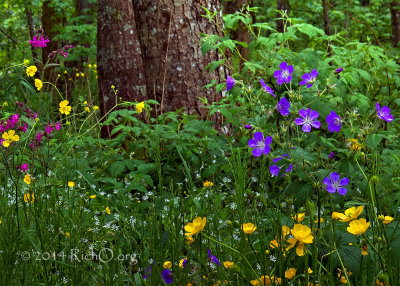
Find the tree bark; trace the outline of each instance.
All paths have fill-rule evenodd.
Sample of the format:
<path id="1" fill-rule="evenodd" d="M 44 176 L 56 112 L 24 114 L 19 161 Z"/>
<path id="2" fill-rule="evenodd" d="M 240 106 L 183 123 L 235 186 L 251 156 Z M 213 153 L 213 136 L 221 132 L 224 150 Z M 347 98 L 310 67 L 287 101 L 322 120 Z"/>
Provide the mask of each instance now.
<path id="1" fill-rule="evenodd" d="M 328 12 L 328 0 L 322 0 L 323 4 L 324 23 L 325 33 L 325 34 L 329 36 L 330 34 L 330 20 Z"/>
<path id="2" fill-rule="evenodd" d="M 390 5 L 391 16 L 392 36 L 392 43 L 393 47 L 400 47 L 400 2 L 398 1 L 392 1 Z"/>
<path id="3" fill-rule="evenodd" d="M 133 4 L 136 15 L 136 22 L 143 58 L 144 67 L 147 83 L 148 98 L 157 100 L 161 105 L 159 112 L 172 111 L 184 107 L 189 114 L 197 114 L 203 116 L 207 115 L 207 110 L 203 109 L 200 102 L 197 98 L 205 96 L 211 102 L 219 100 L 221 95 L 210 89 L 201 89 L 204 85 L 210 83 L 214 79 L 218 84 L 223 78 L 222 69 L 217 70 L 212 74 L 202 71 L 207 64 L 219 58 L 216 52 L 209 53 L 203 56 L 201 51 L 200 40 L 200 33 L 211 34 L 220 34 L 216 27 L 201 15 L 205 14 L 202 5 L 210 10 L 220 11 L 220 0 L 161 0 L 157 1 L 149 0 L 134 0 Z M 222 27 L 222 20 L 219 15 L 215 18 Z"/>
<path id="4" fill-rule="evenodd" d="M 25 11 L 30 37 L 31 40 L 35 35 L 35 30 L 33 22 L 32 12 L 27 1 L 25 1 L 24 4 Z M 38 56 L 36 51 L 34 47 L 31 44 L 31 48 L 32 56 L 34 59 L 38 59 Z"/>
<path id="5" fill-rule="evenodd" d="M 97 29 L 98 33 L 97 38 L 98 52 L 97 56 L 98 66 L 98 79 L 100 106 L 102 116 L 114 107 L 116 103 L 114 92 L 111 88 L 113 84 L 118 91 L 117 97 L 125 101 L 135 101 L 139 102 L 147 99 L 146 88 L 146 80 L 143 66 L 141 50 L 137 36 L 137 31 L 135 21 L 135 15 L 131 1 L 123 0 L 98 0 L 98 24 Z M 110 128 L 102 128 L 102 137 L 108 137 L 110 134 Z"/>
<path id="6" fill-rule="evenodd" d="M 277 0 L 277 10 L 283 10 L 287 12 L 288 15 L 290 11 L 290 7 L 289 0 Z M 283 33 L 285 28 L 285 24 L 284 20 L 280 19 L 281 20 L 276 20 L 277 24 L 277 30 L 279 33 Z M 277 13 L 277 17 L 280 18 L 282 17 L 280 13 Z"/>
<path id="7" fill-rule="evenodd" d="M 59 47 L 59 43 L 54 38 L 59 34 L 55 30 L 55 28 L 58 23 L 55 9 L 50 5 L 51 1 L 47 0 L 43 2 L 42 11 L 42 27 L 44 31 L 44 34 L 48 37 L 50 41 L 47 46 L 41 49 L 42 53 L 42 60 L 45 65 L 48 59 L 48 55 L 53 51 L 57 50 Z M 44 75 L 43 81 L 49 81 L 53 82 L 55 78 L 55 74 L 54 69 L 46 69 Z"/>

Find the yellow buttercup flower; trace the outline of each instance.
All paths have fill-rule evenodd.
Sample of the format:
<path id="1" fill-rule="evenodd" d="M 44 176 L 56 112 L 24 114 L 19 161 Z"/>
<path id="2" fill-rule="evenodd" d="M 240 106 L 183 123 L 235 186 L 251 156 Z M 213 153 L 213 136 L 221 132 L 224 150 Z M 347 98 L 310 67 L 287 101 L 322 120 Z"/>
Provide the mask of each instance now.
<path id="1" fill-rule="evenodd" d="M 353 151 L 357 151 L 361 149 L 362 147 L 362 145 L 357 141 L 359 140 L 352 138 L 354 139 L 348 139 L 346 140 L 347 144 L 346 144 L 349 148 L 349 149 Z"/>
<path id="2" fill-rule="evenodd" d="M 7 132 L 3 133 L 2 138 L 5 140 L 2 143 L 5 148 L 9 147 L 12 142 L 20 141 L 19 140 L 19 136 L 15 134 L 15 132 L 14 130 L 10 130 Z"/>
<path id="3" fill-rule="evenodd" d="M 289 268 L 289 269 L 285 271 L 285 278 L 289 279 L 293 279 L 296 275 L 297 270 L 295 269 L 297 268 Z"/>
<path id="4" fill-rule="evenodd" d="M 35 79 L 35 83 L 34 81 L 35 87 L 36 87 L 39 92 L 40 90 L 43 86 L 43 84 L 41 80 L 39 79 Z"/>
<path id="5" fill-rule="evenodd" d="M 84 109 L 86 112 L 90 112 L 90 108 L 88 107 L 84 107 Z"/>
<path id="6" fill-rule="evenodd" d="M 255 233 L 253 232 L 258 228 L 252 223 L 244 223 L 246 224 L 242 224 L 241 229 L 242 229 L 244 233 L 249 234 Z"/>
<path id="7" fill-rule="evenodd" d="M 204 187 L 212 187 L 213 186 L 213 182 L 211 182 L 207 180 L 207 182 L 206 180 L 203 184 Z"/>
<path id="8" fill-rule="evenodd" d="M 288 240 L 289 243 L 291 243 L 290 248 L 294 247 L 293 243 L 295 240 L 297 244 L 296 251 L 297 255 L 300 256 L 304 256 L 306 253 L 306 248 L 304 244 L 309 244 L 313 243 L 313 237 L 311 229 L 308 226 L 300 224 L 294 224 L 293 229 L 291 229 L 291 233 L 293 236 L 293 238 Z"/>
<path id="9" fill-rule="evenodd" d="M 84 77 L 85 75 L 82 71 L 80 74 L 81 77 Z"/>
<path id="10" fill-rule="evenodd" d="M 105 210 L 106 213 L 108 214 L 112 213 L 111 212 L 108 206 L 107 206 Z"/>
<path id="11" fill-rule="evenodd" d="M 194 219 L 193 222 L 189 222 L 184 228 L 186 232 L 185 234 L 188 238 L 188 236 L 192 236 L 200 232 L 204 229 L 206 222 L 206 217 L 202 218 L 200 217 L 198 217 Z"/>
<path id="12" fill-rule="evenodd" d="M 37 71 L 37 67 L 35 66 L 29 66 L 28 68 L 27 66 L 26 73 L 29 77 L 33 77 Z M 29 60 L 28 63 L 29 65 Z"/>
<path id="13" fill-rule="evenodd" d="M 223 263 L 224 267 L 227 269 L 229 269 L 233 268 L 234 264 L 235 263 L 230 261 L 226 261 L 224 262 Z"/>
<path id="14" fill-rule="evenodd" d="M 27 173 L 24 177 L 24 182 L 29 185 L 30 183 L 31 185 L 31 180 L 32 180 L 31 176 L 28 174 Z"/>
<path id="15" fill-rule="evenodd" d="M 136 104 L 136 111 L 139 113 L 141 113 L 143 110 L 145 106 L 145 103 L 143 102 L 139 102 L 141 103 Z"/>
<path id="16" fill-rule="evenodd" d="M 30 194 L 31 193 L 26 193 L 24 196 L 24 201 L 27 203 L 32 203 L 36 200 L 35 199 L 34 193 Z"/>
<path id="17" fill-rule="evenodd" d="M 251 280 L 250 283 L 251 285 L 256 286 L 262 286 L 277 285 L 281 285 L 282 281 L 281 278 L 279 278 L 272 276 L 270 277 L 266 275 L 263 276 L 262 275 L 259 279 Z M 262 284 L 260 282 L 261 280 Z"/>
<path id="18" fill-rule="evenodd" d="M 195 240 L 190 236 L 186 236 L 187 241 L 188 245 L 192 244 Z"/>
<path id="19" fill-rule="evenodd" d="M 186 266 L 187 258 L 187 257 L 183 258 L 179 261 L 179 266 L 180 268 L 184 268 Z"/>
<path id="20" fill-rule="evenodd" d="M 76 73 L 76 77 L 79 77 L 80 75 L 80 73 Z"/>
<path id="21" fill-rule="evenodd" d="M 170 261 L 165 261 L 163 264 L 163 268 L 165 269 L 169 269 L 172 268 L 172 262 Z"/>
<path id="22" fill-rule="evenodd" d="M 352 234 L 357 235 L 359 235 L 365 233 L 369 227 L 370 223 L 371 222 L 366 222 L 366 218 L 362 218 L 358 220 L 354 220 L 349 223 L 349 227 L 347 227 L 347 231 Z"/>
<path id="23" fill-rule="evenodd" d="M 93 110 L 99 110 L 99 107 L 95 105 L 93 106 Z"/>
<path id="24" fill-rule="evenodd" d="M 363 206 L 356 207 L 358 208 L 353 207 L 346 209 L 344 214 L 345 216 L 345 218 L 343 218 L 339 221 L 344 222 L 349 222 L 358 218 L 358 217 L 362 212 L 364 210 L 364 206 Z"/>
<path id="25" fill-rule="evenodd" d="M 309 266 L 308 268 L 308 273 L 311 274 L 313 273 L 313 271 Z"/>
<path id="26" fill-rule="evenodd" d="M 91 199 L 95 199 L 96 197 L 96 195 L 91 195 L 90 197 Z"/>
<path id="27" fill-rule="evenodd" d="M 65 232 L 65 235 L 68 239 L 70 237 L 70 233 L 69 232 Z"/>
<path id="28" fill-rule="evenodd" d="M 29 60 L 25 59 L 24 60 L 23 64 L 26 66 L 28 66 L 30 62 Z"/>
<path id="29" fill-rule="evenodd" d="M 305 217 L 305 213 L 299 213 L 294 216 L 292 216 L 292 219 L 298 222 L 302 222 L 303 221 Z"/>
<path id="30" fill-rule="evenodd" d="M 342 213 L 337 212 L 333 212 L 332 215 L 332 220 L 336 220 L 335 221 L 346 218 L 344 214 Z"/>
<path id="31" fill-rule="evenodd" d="M 69 101 L 65 100 L 63 100 L 63 101 L 59 103 L 60 108 L 59 109 L 60 113 L 62 114 L 69 115 L 71 111 L 71 106 L 67 105 L 69 104 Z"/>
<path id="32" fill-rule="evenodd" d="M 92 68 L 92 65 L 90 64 L 87 65 L 89 66 L 87 67 Z"/>
<path id="33" fill-rule="evenodd" d="M 323 223 L 323 218 L 320 218 L 320 223 Z M 318 223 L 318 219 L 313 222 Z"/>
<path id="34" fill-rule="evenodd" d="M 73 188 L 75 185 L 76 184 L 72 181 L 69 181 L 68 183 L 68 187 Z"/>
<path id="35" fill-rule="evenodd" d="M 390 216 L 378 215 L 378 220 L 384 223 L 384 224 L 388 224 L 392 222 L 394 219 L 394 218 Z"/>

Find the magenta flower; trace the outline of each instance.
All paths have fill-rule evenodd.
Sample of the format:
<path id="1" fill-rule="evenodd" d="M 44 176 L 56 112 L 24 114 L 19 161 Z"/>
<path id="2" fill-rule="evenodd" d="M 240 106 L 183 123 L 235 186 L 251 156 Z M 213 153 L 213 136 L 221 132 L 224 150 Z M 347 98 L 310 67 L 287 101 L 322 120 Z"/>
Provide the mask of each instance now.
<path id="1" fill-rule="evenodd" d="M 281 115 L 286 116 L 288 116 L 290 112 L 289 113 L 290 103 L 284 96 L 278 103 L 277 106 L 277 108 Z"/>
<path id="2" fill-rule="evenodd" d="M 386 121 L 387 122 L 391 122 L 393 120 L 393 116 L 390 113 L 391 111 L 388 106 L 384 106 L 381 108 L 379 104 L 380 103 L 376 103 L 376 108 L 378 115 L 379 118 Z"/>
<path id="3" fill-rule="evenodd" d="M 44 132 L 48 134 L 49 136 L 51 134 L 54 129 L 52 125 L 51 124 L 47 124 L 49 125 L 45 126 Z"/>
<path id="4" fill-rule="evenodd" d="M 272 136 L 267 136 L 264 140 L 263 133 L 261 132 L 255 132 L 254 135 L 254 139 L 250 139 L 248 142 L 248 146 L 251 148 L 255 148 L 252 152 L 253 156 L 258 157 L 262 155 L 263 154 L 267 155 L 270 151 L 270 146 L 269 146 L 272 142 Z"/>
<path id="5" fill-rule="evenodd" d="M 227 91 L 228 91 L 232 88 L 233 88 L 235 84 L 235 80 L 230 76 L 228 74 L 226 82 L 227 87 Z"/>
<path id="6" fill-rule="evenodd" d="M 310 72 L 312 73 L 307 73 L 302 76 L 302 80 L 299 84 L 299 85 L 303 85 L 307 84 L 307 88 L 310 88 L 315 82 L 318 75 L 318 73 L 316 69 L 315 69 Z"/>
<path id="7" fill-rule="evenodd" d="M 172 271 L 168 270 L 169 269 L 164 269 L 161 273 L 162 276 L 166 284 L 171 284 L 173 281 Z"/>
<path id="8" fill-rule="evenodd" d="M 277 80 L 277 84 L 281 85 L 281 84 L 290 82 L 292 78 L 292 74 L 294 69 L 292 65 L 288 66 L 286 62 L 282 62 L 280 65 L 280 70 L 276 70 L 274 73 L 274 76 Z"/>
<path id="9" fill-rule="evenodd" d="M 209 262 L 211 262 L 218 265 L 222 265 L 221 264 L 215 255 L 212 255 L 210 249 L 208 249 L 208 252 Z"/>
<path id="10" fill-rule="evenodd" d="M 337 191 L 340 195 L 344 195 L 347 193 L 347 189 L 343 187 L 349 184 L 349 179 L 346 177 L 340 180 L 340 175 L 337 173 L 335 172 L 330 174 L 330 177 L 327 177 L 323 179 L 323 183 L 326 185 L 328 193 L 334 193 Z"/>
<path id="11" fill-rule="evenodd" d="M 276 97 L 274 93 L 274 89 L 273 91 L 272 88 L 267 85 L 266 84 L 262 78 L 260 78 L 259 82 L 260 82 L 265 92 L 266 92 L 275 97 Z"/>
<path id="12" fill-rule="evenodd" d="M 334 111 L 330 111 L 332 112 L 326 117 L 326 121 L 328 125 L 328 130 L 331 132 L 339 132 L 341 128 L 341 119 Z"/>
<path id="13" fill-rule="evenodd" d="M 34 39 L 28 42 L 32 45 L 32 47 L 38 48 L 42 48 L 47 46 L 46 42 L 47 43 L 50 42 L 49 39 L 45 39 L 44 36 L 40 36 L 40 39 L 39 36 L 35 36 L 32 38 Z"/>
<path id="14" fill-rule="evenodd" d="M 321 124 L 320 122 L 316 120 L 320 114 L 316 111 L 312 111 L 309 107 L 307 110 L 303 109 L 299 110 L 299 115 L 303 118 L 296 118 L 295 120 L 295 124 L 298 125 L 303 125 L 302 130 L 305 132 L 310 132 L 311 130 L 311 126 L 315 128 L 320 128 Z"/>
<path id="15" fill-rule="evenodd" d="M 61 122 L 58 122 L 54 124 L 54 126 L 58 132 L 61 128 Z"/>
<path id="16" fill-rule="evenodd" d="M 28 167 L 27 163 L 25 163 L 21 165 L 18 167 L 22 172 L 24 172 L 28 171 Z"/>

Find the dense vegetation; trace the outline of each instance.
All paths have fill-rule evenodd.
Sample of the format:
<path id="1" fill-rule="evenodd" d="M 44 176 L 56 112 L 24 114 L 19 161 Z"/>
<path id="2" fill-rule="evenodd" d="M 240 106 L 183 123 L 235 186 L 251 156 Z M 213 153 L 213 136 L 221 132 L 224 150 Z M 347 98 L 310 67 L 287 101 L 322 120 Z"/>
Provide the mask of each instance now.
<path id="1" fill-rule="evenodd" d="M 345 2 L 329 1 L 330 32 L 325 28 L 322 3 L 311 1 L 291 1 L 290 12 L 276 11 L 276 6 L 257 1 L 223 17 L 224 25 L 218 25 L 219 12 L 204 7 L 203 18 L 216 27 L 218 34 L 202 34 L 199 44 L 204 55 L 217 51 L 219 59 L 208 64 L 203 73 L 225 72 L 225 81 L 209 81 L 203 90 L 223 96 L 213 103 L 203 93 L 196 96 L 207 116 L 192 115 L 185 108 L 159 113 L 162 103 L 152 99 L 125 101 L 117 84 L 108 87 L 116 103 L 110 110 L 102 110 L 98 85 L 104 80 L 98 74 L 96 51 L 96 1 L 87 1 L 89 9 L 78 11 L 71 1 L 30 1 L 8 0 L 0 8 L 0 69 L 0 253 L 0 280 L 2 285 L 288 285 L 400 285 L 400 199 L 399 86 L 399 48 L 392 41 L 390 2 L 381 0 Z M 38 28 L 44 5 L 48 5 L 61 20 L 52 27 L 55 38 L 48 38 L 48 30 L 36 29 L 32 38 L 26 25 L 28 13 Z M 54 42 L 59 46 L 43 60 L 44 48 Z M 283 31 L 277 31 L 276 18 L 283 23 Z M 237 34 L 247 35 L 249 41 L 243 41 Z M 106 128 L 111 137 L 101 136 Z"/>

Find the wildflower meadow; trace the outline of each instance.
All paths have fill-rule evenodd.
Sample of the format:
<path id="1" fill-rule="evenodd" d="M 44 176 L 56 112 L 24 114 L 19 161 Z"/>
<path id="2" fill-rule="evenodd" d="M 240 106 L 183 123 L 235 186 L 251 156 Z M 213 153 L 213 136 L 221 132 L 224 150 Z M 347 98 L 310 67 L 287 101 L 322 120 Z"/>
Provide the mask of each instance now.
<path id="1" fill-rule="evenodd" d="M 281 2 L 245 1 L 233 11 L 226 10 L 234 1 L 164 1 L 165 6 L 147 10 L 147 1 L 119 1 L 34 1 L 29 4 L 9 0 L 1 8 L 0 75 L 0 285 L 7 285 L 294 285 L 364 285 L 391 286 L 400 285 L 400 160 L 399 121 L 400 89 L 399 46 L 391 43 L 391 5 L 397 1 L 349 1 L 345 4 L 330 0 L 330 6 L 311 1 L 290 1 L 290 8 L 277 8 Z M 195 9 L 196 18 L 186 23 L 178 8 Z M 61 23 L 46 17 L 46 8 L 63 17 Z M 155 16 L 158 22 L 143 32 L 143 16 L 149 24 Z M 173 48 L 179 43 L 189 43 L 191 52 Z M 188 32 L 195 25 L 201 32 Z M 155 37 L 157 44 L 145 45 Z M 192 46 L 189 37 L 195 38 L 196 46 Z M 101 41 L 109 35 L 115 40 Z"/>

